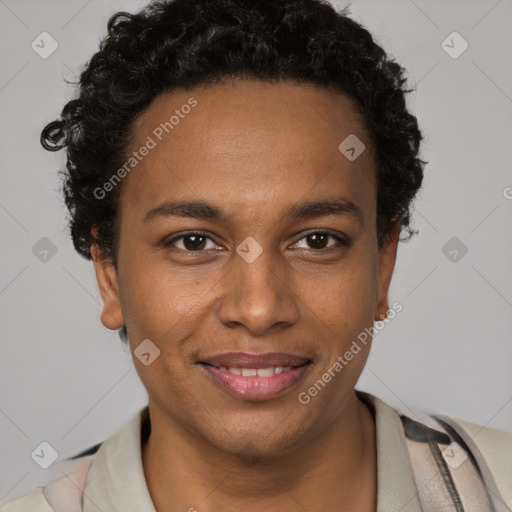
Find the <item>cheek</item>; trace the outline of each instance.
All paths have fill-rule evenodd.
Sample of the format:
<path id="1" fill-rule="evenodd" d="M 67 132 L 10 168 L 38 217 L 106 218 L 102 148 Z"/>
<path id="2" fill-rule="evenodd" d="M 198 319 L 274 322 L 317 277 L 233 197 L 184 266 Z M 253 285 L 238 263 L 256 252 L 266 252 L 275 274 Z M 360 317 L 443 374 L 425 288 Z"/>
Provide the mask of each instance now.
<path id="1" fill-rule="evenodd" d="M 159 408 L 168 411 L 169 415 L 173 416 L 177 422 L 182 421 L 187 415 L 186 411 L 201 410 L 201 398 L 190 381 L 187 381 L 188 373 L 177 359 L 176 354 L 169 358 L 169 355 L 164 349 L 158 358 L 149 366 L 145 366 L 136 361 L 135 362 L 138 375 L 151 400 L 158 404 Z"/>
<path id="2" fill-rule="evenodd" d="M 199 314 L 202 299 L 204 302 L 205 285 L 200 280 L 187 278 L 184 273 L 177 270 L 170 272 L 168 267 L 164 264 L 156 264 L 148 260 L 139 264 L 134 261 L 127 267 L 121 289 L 121 305 L 129 331 L 138 337 L 154 337 L 164 342 L 168 336 L 172 336 L 173 325 L 179 328 L 188 322 L 191 316 Z"/>
<path id="3" fill-rule="evenodd" d="M 129 335 L 130 346 L 138 375 L 151 396 L 163 401 L 172 394 L 183 405 L 193 398 L 190 391 L 194 388 L 188 380 L 192 369 L 190 361 L 194 341 L 190 339 L 204 321 L 203 317 L 207 312 L 205 305 L 208 299 L 207 292 L 213 285 L 205 286 L 206 280 L 186 280 L 179 271 L 170 272 L 163 266 L 154 264 L 151 270 L 139 270 L 134 264 L 130 269 L 130 278 L 124 281 L 122 306 Z M 148 366 L 137 360 L 136 351 L 141 342 L 148 339 L 156 346 L 155 352 L 159 351 L 158 357 Z M 148 261 L 146 269 L 151 268 Z"/>
<path id="4" fill-rule="evenodd" d="M 354 265 L 325 280 L 321 290 L 311 297 L 318 327 L 321 332 L 322 345 L 319 349 L 319 354 L 325 354 L 320 359 L 307 389 L 302 391 L 311 392 L 311 397 L 318 393 L 318 399 L 311 400 L 317 410 L 335 411 L 347 397 L 347 391 L 354 388 L 363 370 L 369 355 L 372 340 L 370 329 L 373 325 L 373 314 L 375 305 L 376 281 L 370 266 Z M 317 385 L 319 381 L 325 382 L 325 388 L 323 384 Z"/>
<path id="5" fill-rule="evenodd" d="M 373 321 L 373 314 L 376 300 L 377 286 L 376 276 L 373 267 L 369 262 L 360 261 L 359 263 L 343 265 L 324 271 L 321 280 L 313 279 L 308 281 L 304 296 L 309 304 L 324 322 L 337 327 L 336 332 L 352 329 L 363 328 Z"/>
<path id="6" fill-rule="evenodd" d="M 373 318 L 377 285 L 371 260 L 364 261 L 362 254 L 357 263 L 341 266 L 322 278 L 306 295 L 308 307 L 312 310 L 320 333 L 321 345 L 318 354 L 325 354 L 320 359 L 315 378 L 321 378 L 326 371 L 337 376 L 332 378 L 333 384 L 328 387 L 332 390 L 325 395 L 337 394 L 339 390 L 356 383 L 366 363 L 371 345 L 370 329 L 373 325 Z M 330 375 L 325 375 L 326 379 L 331 379 Z M 342 361 L 337 360 L 341 357 Z"/>
<path id="7" fill-rule="evenodd" d="M 132 353 L 138 375 L 151 396 L 158 401 L 165 402 L 165 397 L 174 396 L 176 401 L 183 405 L 190 399 L 189 394 L 183 391 L 189 387 L 186 381 L 189 376 L 188 360 L 186 350 L 190 336 L 198 322 L 200 294 L 197 286 L 183 286 L 162 269 L 156 269 L 149 272 L 133 273 L 139 277 L 129 280 L 124 290 L 127 298 L 123 305 Z M 154 351 L 159 355 L 147 366 L 137 359 L 137 348 L 142 341 L 149 339 L 155 347 Z"/>

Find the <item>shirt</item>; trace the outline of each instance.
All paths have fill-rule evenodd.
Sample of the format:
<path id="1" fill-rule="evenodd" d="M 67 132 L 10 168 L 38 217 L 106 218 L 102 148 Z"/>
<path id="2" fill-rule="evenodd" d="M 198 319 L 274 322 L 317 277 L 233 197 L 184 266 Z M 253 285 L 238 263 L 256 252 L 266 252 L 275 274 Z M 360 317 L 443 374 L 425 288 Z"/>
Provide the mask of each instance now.
<path id="1" fill-rule="evenodd" d="M 86 477 L 83 502 L 83 512 L 156 512 L 149 493 L 144 474 L 141 455 L 144 421 L 148 406 L 141 409 L 119 430 L 102 444 L 93 459 Z M 374 395 L 356 390 L 357 397 L 368 405 L 374 417 L 376 433 L 377 461 L 377 512 L 421 512 L 420 503 L 399 414 L 395 409 Z M 474 440 L 484 456 L 494 477 L 496 484 L 508 507 L 512 510 L 512 434 L 451 417 L 468 432 L 475 435 Z M 45 497 L 45 493 L 51 491 L 51 486 L 40 485 L 26 496 L 0 506 L 0 512 L 54 512 Z"/>

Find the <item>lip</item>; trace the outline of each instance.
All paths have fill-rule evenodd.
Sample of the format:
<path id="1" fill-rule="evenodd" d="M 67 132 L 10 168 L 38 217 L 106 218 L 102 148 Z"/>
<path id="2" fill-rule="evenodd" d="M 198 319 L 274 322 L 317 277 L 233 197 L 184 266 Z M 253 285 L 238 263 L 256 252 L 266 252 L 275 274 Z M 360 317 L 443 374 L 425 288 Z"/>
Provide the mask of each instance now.
<path id="1" fill-rule="evenodd" d="M 251 376 L 246 377 L 234 374 L 227 370 L 221 369 L 201 362 L 200 365 L 213 379 L 217 383 L 225 390 L 235 397 L 247 400 L 259 401 L 272 399 L 284 393 L 294 386 L 301 380 L 309 365 L 309 364 L 294 367 L 289 370 L 269 377 Z"/>
<path id="2" fill-rule="evenodd" d="M 256 368 L 277 367 L 277 366 L 286 367 L 291 367 L 300 366 L 312 362 L 308 357 L 285 353 L 262 353 L 262 354 L 235 352 L 215 355 L 201 360 L 200 363 L 205 363 L 218 368 L 223 367 Z"/>
<path id="3" fill-rule="evenodd" d="M 283 394 L 299 383 L 310 365 L 311 360 L 305 357 L 290 354 L 280 353 L 253 354 L 243 353 L 228 353 L 211 357 L 198 363 L 213 380 L 217 384 L 231 395 L 244 400 L 258 401 L 271 399 Z M 245 368 L 292 367 L 288 370 L 268 377 L 254 376 L 244 376 L 231 373 L 226 367 Z"/>

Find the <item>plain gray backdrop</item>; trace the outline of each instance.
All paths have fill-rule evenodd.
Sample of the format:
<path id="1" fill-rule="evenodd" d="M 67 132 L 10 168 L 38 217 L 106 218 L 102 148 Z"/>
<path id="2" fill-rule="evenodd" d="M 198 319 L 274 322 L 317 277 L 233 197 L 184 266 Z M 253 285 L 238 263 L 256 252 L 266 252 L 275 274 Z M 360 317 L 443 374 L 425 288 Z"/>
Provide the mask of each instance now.
<path id="1" fill-rule="evenodd" d="M 425 137 L 422 158 L 428 161 L 423 187 L 415 204 L 413 226 L 419 233 L 408 242 L 399 245 L 398 259 L 390 293 L 390 302 L 399 301 L 404 308 L 375 338 L 370 359 L 357 387 L 394 404 L 454 415 L 495 428 L 512 431 L 512 174 L 511 170 L 512 118 L 512 0 L 477 0 L 354 0 L 351 9 L 353 17 L 364 24 L 383 47 L 408 69 L 410 86 L 417 89 L 407 97 L 411 111 L 417 115 Z M 63 105 L 75 92 L 63 79 L 73 80 L 96 50 L 110 15 L 119 10 L 136 11 L 145 1 L 100 0 L 60 1 L 0 0 L 1 73 L 0 84 L 1 133 L 0 140 L 1 183 L 0 194 L 1 256 L 0 283 L 0 325 L 2 341 L 0 415 L 0 501 L 11 500 L 46 482 L 48 472 L 36 464 L 30 455 L 44 440 L 52 445 L 62 460 L 112 435 L 146 402 L 146 393 L 138 379 L 129 352 L 123 348 L 117 333 L 104 328 L 100 321 L 101 301 L 91 263 L 76 254 L 67 233 L 66 217 L 56 172 L 64 165 L 64 153 L 46 153 L 39 145 L 40 130 L 58 116 Z M 50 56 L 43 55 L 55 44 L 59 46 Z"/>

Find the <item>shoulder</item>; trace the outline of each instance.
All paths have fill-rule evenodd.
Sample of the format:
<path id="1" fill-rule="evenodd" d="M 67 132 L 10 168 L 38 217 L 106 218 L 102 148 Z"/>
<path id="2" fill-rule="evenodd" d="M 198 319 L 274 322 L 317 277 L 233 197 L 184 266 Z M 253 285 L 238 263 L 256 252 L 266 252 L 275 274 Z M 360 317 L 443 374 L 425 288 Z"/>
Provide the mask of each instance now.
<path id="1" fill-rule="evenodd" d="M 4 504 L 5 505 L 0 506 L 0 512 L 53 512 L 53 508 L 49 504 L 45 498 L 44 493 L 44 486 L 37 486 L 30 494 Z"/>
<path id="2" fill-rule="evenodd" d="M 508 458 L 506 469 L 512 472 L 512 467 L 510 463 L 512 452 L 512 433 L 505 431 L 477 424 L 455 416 L 445 415 L 449 418 L 456 422 L 463 428 L 482 451 L 485 452 L 490 460 L 498 462 L 505 458 Z"/>
<path id="3" fill-rule="evenodd" d="M 29 494 L 0 506 L 0 512 L 47 512 L 62 511 L 71 512 L 79 510 L 83 491 L 87 476 L 88 471 L 95 454 L 85 456 L 80 456 L 77 458 L 68 459 L 57 464 L 51 474 L 54 476 L 44 485 L 38 486 Z M 89 449 L 87 453 L 92 452 Z"/>
<path id="4" fill-rule="evenodd" d="M 381 424 L 381 433 L 392 439 L 393 432 L 397 431 L 404 432 L 404 418 L 413 418 L 425 426 L 441 432 L 449 432 L 449 439 L 457 440 L 457 434 L 462 438 L 461 442 L 466 444 L 485 474 L 485 482 L 489 489 L 497 498 L 501 496 L 509 511 L 512 512 L 512 433 L 471 422 L 456 416 L 419 408 L 412 409 L 400 406 L 392 406 L 375 396 L 365 392 L 356 391 L 357 396 L 371 405 L 377 419 Z M 451 431 L 445 429 L 446 425 L 440 424 L 435 418 L 443 420 L 456 431 L 454 438 Z M 395 435 L 395 450 L 402 442 L 406 442 L 406 436 L 399 436 L 403 439 L 397 439 Z"/>
<path id="5" fill-rule="evenodd" d="M 446 415 L 446 417 L 459 425 L 466 433 L 479 450 L 487 465 L 491 473 L 496 485 L 508 508 L 512 510 L 512 433 L 505 431 L 484 426 L 453 416 Z"/>
<path id="6" fill-rule="evenodd" d="M 124 425 L 108 439 L 68 459 L 56 463 L 49 472 L 45 485 L 40 485 L 36 487 L 28 494 L 17 499 L 0 504 L 0 512 L 55 512 L 59 511 L 72 512 L 79 510 L 83 493 L 88 479 L 89 471 L 94 460 L 103 451 L 102 457 L 97 468 L 96 475 L 97 485 L 100 493 L 104 487 L 104 483 L 101 479 L 102 475 L 108 475 L 108 465 L 112 457 L 118 462 L 126 461 L 127 446 L 131 448 L 129 463 L 139 462 L 139 472 L 143 480 L 143 472 L 140 460 L 140 440 L 146 438 L 149 434 L 149 422 L 148 409 L 147 405 L 133 415 L 130 421 Z M 101 474 L 98 479 L 98 467 L 101 468 Z"/>

